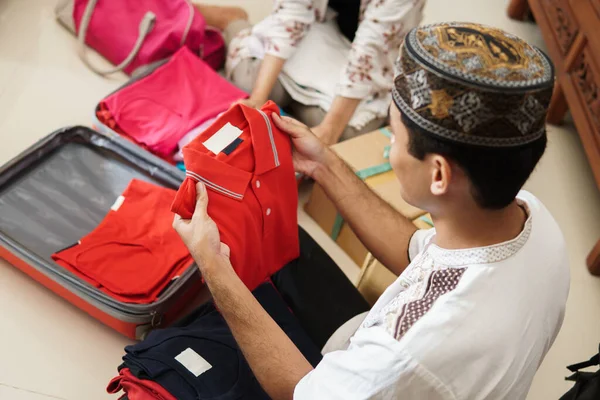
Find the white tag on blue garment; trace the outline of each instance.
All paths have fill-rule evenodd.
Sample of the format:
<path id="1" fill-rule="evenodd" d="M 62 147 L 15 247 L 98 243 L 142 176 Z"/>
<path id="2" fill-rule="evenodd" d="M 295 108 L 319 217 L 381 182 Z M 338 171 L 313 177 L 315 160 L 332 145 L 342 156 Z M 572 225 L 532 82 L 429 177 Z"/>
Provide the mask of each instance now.
<path id="1" fill-rule="evenodd" d="M 111 207 L 111 210 L 116 211 L 120 210 L 119 209 L 122 205 L 125 199 L 125 197 L 123 196 L 119 196 Z"/>
<path id="2" fill-rule="evenodd" d="M 174 358 L 193 374 L 197 377 L 204 373 L 212 368 L 212 365 L 208 362 L 191 348 L 187 348 Z"/>
<path id="3" fill-rule="evenodd" d="M 243 131 L 228 122 L 218 131 L 203 143 L 205 147 L 216 155 L 224 149 L 243 133 Z"/>

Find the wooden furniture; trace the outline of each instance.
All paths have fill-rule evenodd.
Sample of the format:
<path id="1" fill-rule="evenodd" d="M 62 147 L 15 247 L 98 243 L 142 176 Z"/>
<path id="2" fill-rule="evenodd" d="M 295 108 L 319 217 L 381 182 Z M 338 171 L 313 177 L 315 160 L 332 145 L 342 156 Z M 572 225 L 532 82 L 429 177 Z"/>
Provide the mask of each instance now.
<path id="1" fill-rule="evenodd" d="M 570 110 L 593 172 L 598 187 L 600 187 L 600 0 L 511 0 L 508 10 L 509 17 L 522 20 L 531 11 L 543 35 L 548 48 L 548 52 L 556 67 L 557 82 L 548 115 L 548 122 L 556 124 L 561 122 L 567 110 Z M 588 267 L 591 273 L 600 276 L 600 240 L 588 258 Z"/>

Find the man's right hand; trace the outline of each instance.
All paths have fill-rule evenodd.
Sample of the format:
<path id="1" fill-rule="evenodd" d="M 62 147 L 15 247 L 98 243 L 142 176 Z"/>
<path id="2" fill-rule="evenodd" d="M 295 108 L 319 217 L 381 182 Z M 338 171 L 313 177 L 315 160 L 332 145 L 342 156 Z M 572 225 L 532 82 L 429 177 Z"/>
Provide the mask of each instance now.
<path id="1" fill-rule="evenodd" d="M 296 171 L 305 175 L 312 177 L 316 169 L 320 166 L 325 165 L 329 150 L 325 144 L 305 125 L 295 119 L 285 116 L 281 117 L 277 113 L 273 113 L 272 117 L 275 124 L 279 129 L 290 135 L 294 149 L 293 156 L 294 167 Z"/>

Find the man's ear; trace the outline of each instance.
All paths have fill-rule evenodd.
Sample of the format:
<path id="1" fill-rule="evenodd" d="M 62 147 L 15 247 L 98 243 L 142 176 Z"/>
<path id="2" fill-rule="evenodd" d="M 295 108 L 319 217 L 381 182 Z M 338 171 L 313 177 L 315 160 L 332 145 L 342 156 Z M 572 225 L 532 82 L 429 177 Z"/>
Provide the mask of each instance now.
<path id="1" fill-rule="evenodd" d="M 433 154 L 431 157 L 430 162 L 432 167 L 431 170 L 431 185 L 430 189 L 432 194 L 438 196 L 444 195 L 448 192 L 450 183 L 452 179 L 452 168 L 450 164 L 447 159 L 442 156 Z"/>

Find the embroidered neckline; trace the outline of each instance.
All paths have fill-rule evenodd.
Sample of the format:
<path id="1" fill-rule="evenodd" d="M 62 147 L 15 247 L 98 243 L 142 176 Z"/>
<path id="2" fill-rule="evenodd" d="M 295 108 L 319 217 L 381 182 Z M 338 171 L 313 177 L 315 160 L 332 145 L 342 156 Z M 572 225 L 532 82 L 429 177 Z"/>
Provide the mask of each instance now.
<path id="1" fill-rule="evenodd" d="M 531 233 L 532 227 L 532 214 L 528 205 L 523 199 L 517 199 L 518 204 L 525 209 L 528 216 L 523 229 L 518 236 L 508 241 L 493 245 L 475 248 L 451 250 L 442 248 L 432 243 L 436 235 L 432 235 L 426 248 L 425 252 L 429 254 L 436 264 L 441 264 L 447 266 L 460 266 L 472 264 L 486 264 L 498 262 L 508 259 L 517 253 L 526 243 Z"/>

